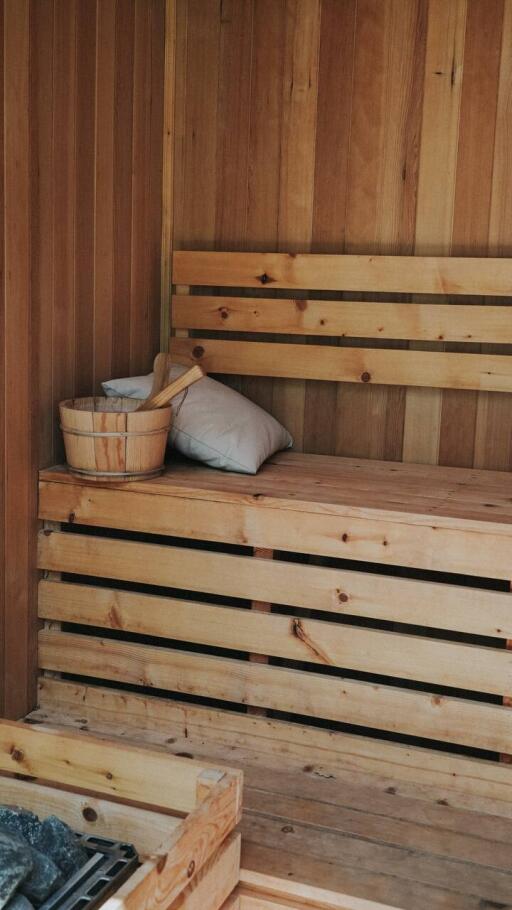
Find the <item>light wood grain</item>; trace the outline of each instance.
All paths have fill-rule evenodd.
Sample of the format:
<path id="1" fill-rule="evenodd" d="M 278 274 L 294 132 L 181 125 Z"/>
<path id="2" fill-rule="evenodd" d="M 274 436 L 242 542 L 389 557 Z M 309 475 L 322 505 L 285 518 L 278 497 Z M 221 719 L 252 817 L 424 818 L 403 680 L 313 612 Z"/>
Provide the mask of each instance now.
<path id="1" fill-rule="evenodd" d="M 454 214 L 458 135 L 460 112 L 467 4 L 467 0 L 456 0 L 449 4 L 436 0 L 431 0 L 429 6 L 423 99 L 422 122 L 415 232 L 415 253 L 420 254 L 448 254 L 450 250 Z M 404 422 L 403 459 L 417 462 L 438 463 L 443 392 L 439 390 L 410 388 L 406 393 Z"/>
<path id="2" fill-rule="evenodd" d="M 223 755 L 229 765 L 233 763 L 234 753 L 232 746 L 236 740 L 238 765 L 244 764 L 247 779 L 248 765 L 276 773 L 282 771 L 284 763 L 289 771 L 293 793 L 298 779 L 304 796 L 310 774 L 314 781 L 329 781 L 325 771 L 345 787 L 355 783 L 384 789 L 394 784 L 395 793 L 385 794 L 389 812 L 390 799 L 396 805 L 396 794 L 435 802 L 437 819 L 451 825 L 445 802 L 456 808 L 491 813 L 492 820 L 486 830 L 494 837 L 497 819 L 512 819 L 512 804 L 510 788 L 510 767 L 495 761 L 485 761 L 428 748 L 415 748 L 367 736 L 337 732 L 274 719 L 250 716 L 236 712 L 157 697 L 117 691 L 112 688 L 41 677 L 39 683 L 40 708 L 34 719 L 81 726 L 85 717 L 91 729 L 107 735 L 129 735 L 133 740 L 164 744 L 170 730 L 178 752 L 187 739 L 194 742 L 194 754 L 203 754 L 199 743 L 208 743 L 206 754 L 215 755 L 215 762 Z M 359 800 L 347 802 L 356 810 L 368 804 L 368 790 L 365 789 Z M 408 818 L 418 821 L 417 809 L 409 807 Z M 404 810 L 395 806 L 392 812 L 402 818 Z M 509 842 L 509 834 L 505 831 L 502 839 L 505 844 Z M 463 822 L 461 831 L 468 830 Z"/>
<path id="3" fill-rule="evenodd" d="M 238 886 L 240 875 L 241 834 L 235 833 L 227 837 L 225 842 L 206 864 L 200 872 L 176 900 L 170 906 L 169 910 L 219 910 L 229 896 Z"/>
<path id="4" fill-rule="evenodd" d="M 95 547 L 88 546 L 86 554 L 74 549 L 75 567 L 82 573 L 117 579 L 237 598 L 249 598 L 253 604 L 280 604 L 321 611 L 327 614 L 358 616 L 504 639 L 512 639 L 512 622 L 509 594 L 500 592 L 351 571 L 303 565 L 272 560 L 268 566 L 249 558 L 188 549 L 100 540 Z M 110 617 L 109 622 L 115 623 L 116 606 L 121 604 L 134 613 L 140 604 L 148 603 L 140 622 L 151 624 L 151 604 L 155 604 L 155 597 L 80 584 L 42 579 L 39 584 L 39 614 L 41 618 L 58 619 L 98 615 Z M 42 546 L 40 553 L 40 566 L 46 570 L 50 564 L 73 566 L 62 549 L 57 557 Z"/>
<path id="5" fill-rule="evenodd" d="M 102 740 L 70 732 L 64 735 L 47 730 L 43 737 L 39 728 L 6 722 L 0 725 L 0 770 L 37 777 L 49 782 L 66 784 L 72 787 L 88 789 L 100 795 L 115 796 L 150 806 L 170 809 L 179 812 L 189 812 L 196 806 L 196 790 L 198 778 L 204 772 L 204 765 L 177 758 L 173 764 L 173 773 L 162 793 L 161 780 L 168 762 L 165 755 L 134 748 L 123 747 L 115 743 L 109 744 Z"/>
<path id="6" fill-rule="evenodd" d="M 194 295 L 193 298 L 174 295 L 172 300 L 173 314 L 173 326 L 178 329 L 207 330 L 324 336 L 349 336 L 363 338 L 373 338 L 469 342 L 512 343 L 512 334 L 509 308 L 505 306 L 466 306 L 462 305 L 387 303 L 356 301 L 328 301 L 312 299 L 275 299 Z"/>
<path id="7" fill-rule="evenodd" d="M 439 294 L 479 294 L 510 297 L 512 285 L 512 263 L 509 259 L 487 258 L 339 255 L 287 253 L 236 253 L 176 251 L 173 257 L 173 278 L 176 284 L 258 288 L 282 288 L 330 290 L 373 291 L 390 293 Z"/>
<path id="8" fill-rule="evenodd" d="M 45 481 L 40 487 L 40 517 L 55 521 L 67 521 L 70 515 L 79 523 L 216 541 L 373 562 L 462 573 L 480 577 L 510 579 L 510 515 L 506 511 L 501 522 L 490 522 L 486 508 L 470 501 L 453 506 L 441 504 L 437 511 L 407 495 L 408 506 L 401 511 L 378 502 L 372 508 L 367 498 L 361 503 L 359 490 L 350 506 L 333 496 L 297 500 L 295 491 L 269 491 L 268 497 L 251 497 L 251 486 L 227 494 L 199 485 L 199 494 L 188 497 L 190 482 L 183 488 L 164 487 L 156 511 L 154 493 L 149 492 L 149 480 L 143 492 L 112 490 Z M 68 571 L 77 570 L 77 547 L 84 546 L 87 555 L 87 544 L 63 543 L 57 534 L 49 535 L 49 549 L 56 548 L 57 560 L 68 548 Z M 373 478 L 380 484 L 381 474 Z"/>
<path id="9" fill-rule="evenodd" d="M 505 355 L 461 354 L 440 352 L 354 348 L 340 348 L 315 345 L 300 346 L 275 343 L 215 340 L 201 338 L 183 339 L 171 339 L 170 352 L 183 364 L 200 364 L 209 373 L 239 374 L 336 381 L 371 383 L 378 385 L 396 385 L 480 390 L 512 392 L 512 361 Z"/>
<path id="10" fill-rule="evenodd" d="M 32 782 L 27 787 L 27 782 L 10 777 L 0 777 L 0 792 L 3 804 L 12 805 L 21 805 L 43 818 L 55 813 L 67 824 L 75 830 L 92 835 L 99 835 L 125 842 L 128 838 L 132 839 L 142 854 L 156 853 L 171 831 L 180 824 L 181 819 L 139 807 L 134 811 L 133 806 L 127 806 L 122 803 L 51 787 Z"/>
<path id="11" fill-rule="evenodd" d="M 195 654 L 171 649 L 62 632 L 43 632 L 39 634 L 40 664 L 42 668 L 189 694 L 243 704 L 249 704 L 291 713 L 397 732 L 497 751 L 505 751 L 511 735 L 512 715 L 508 708 L 468 700 L 428 694 L 387 686 L 355 681 L 231 659 Z"/>
<path id="12" fill-rule="evenodd" d="M 315 664 L 374 673 L 494 694 L 512 694 L 512 652 L 428 639 L 407 634 L 398 634 L 335 624 L 298 615 L 285 616 L 254 610 L 240 609 L 191 601 L 83 587 L 80 598 L 64 584 L 60 593 L 56 581 L 40 603 L 39 616 L 43 618 L 118 630 L 165 639 L 192 642 L 216 648 L 223 648 Z M 57 587 L 56 598 L 52 599 L 51 594 Z M 311 606 L 317 608 L 313 599 Z"/>

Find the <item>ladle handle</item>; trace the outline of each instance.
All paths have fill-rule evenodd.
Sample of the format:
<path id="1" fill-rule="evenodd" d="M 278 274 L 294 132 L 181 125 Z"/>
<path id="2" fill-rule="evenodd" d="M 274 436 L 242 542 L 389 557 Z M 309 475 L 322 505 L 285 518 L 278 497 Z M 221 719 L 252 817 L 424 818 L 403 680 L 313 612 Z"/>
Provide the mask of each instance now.
<path id="1" fill-rule="evenodd" d="M 139 410 L 151 410 L 166 406 L 171 400 L 197 381 L 204 377 L 205 374 L 201 366 L 195 365 L 175 380 L 169 384 L 157 394 L 147 399 Z"/>

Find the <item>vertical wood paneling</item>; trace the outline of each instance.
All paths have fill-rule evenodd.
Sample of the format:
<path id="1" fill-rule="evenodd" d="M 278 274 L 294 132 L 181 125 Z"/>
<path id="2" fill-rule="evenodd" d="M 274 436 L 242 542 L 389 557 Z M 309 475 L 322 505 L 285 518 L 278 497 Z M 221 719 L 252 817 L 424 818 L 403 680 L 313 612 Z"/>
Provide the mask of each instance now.
<path id="1" fill-rule="evenodd" d="M 340 3 L 335 0 L 324 0 L 322 5 L 316 140 L 312 251 L 342 253 L 345 249 L 347 190 L 352 110 L 354 65 L 354 45 L 356 2 Z M 338 397 L 343 392 L 336 384 L 324 382 L 307 382 L 306 386 L 303 447 L 307 452 L 332 454 L 336 452 L 337 422 L 332 415 L 336 414 Z"/>
<path id="2" fill-rule="evenodd" d="M 512 165 L 512 1 L 505 0 L 498 91 L 489 231 L 489 254 L 497 256 L 512 256 L 512 182 L 510 178 Z M 476 467 L 486 467 L 490 469 L 508 470 L 512 469 L 512 402 L 508 395 L 484 394 L 478 398 L 475 438 L 474 463 Z"/>
<path id="3" fill-rule="evenodd" d="M 353 252 L 410 253 L 413 247 L 416 201 L 419 139 L 421 118 L 422 80 L 418 80 L 418 67 L 421 74 L 425 48 L 426 8 L 422 0 L 388 0 L 376 6 L 373 0 L 363 0 L 357 5 L 353 107 L 347 194 L 347 251 Z M 340 388 L 338 401 L 336 453 L 364 457 L 400 459 L 403 445 L 404 389 L 373 386 L 372 390 L 350 384 Z"/>
<path id="4" fill-rule="evenodd" d="M 52 228 L 54 237 L 53 274 L 53 356 L 50 363 L 53 373 L 53 397 L 55 403 L 73 395 L 76 375 L 75 353 L 77 340 L 75 329 L 75 272 L 77 264 L 75 258 L 76 162 L 75 104 L 76 86 L 76 0 L 55 0 L 54 17 L 53 106 Z M 56 420 L 53 424 L 54 436 L 54 452 L 58 452 L 60 447 L 60 432 Z"/>
<path id="5" fill-rule="evenodd" d="M 293 252 L 303 252 L 311 249 L 314 205 L 315 158 L 320 32 L 320 0 L 288 0 L 286 7 L 286 37 L 284 59 L 280 170 L 278 238 L 278 249 Z M 289 429 L 298 448 L 303 448 L 306 383 L 302 381 L 281 380 L 274 383 L 273 396 L 273 412 Z"/>
<path id="6" fill-rule="evenodd" d="M 183 91 L 186 104 L 182 126 L 182 136 L 177 132 L 180 142 L 176 157 L 181 153 L 182 163 L 176 171 L 175 185 L 178 201 L 181 196 L 182 206 L 175 220 L 175 245 L 176 249 L 195 248 L 213 249 L 215 244 L 217 177 L 217 121 L 220 21 L 221 10 L 219 0 L 189 0 L 185 11 L 180 3 L 179 14 L 186 13 L 186 46 L 182 62 L 184 83 L 180 82 L 179 92 Z M 178 21 L 183 22 L 181 14 Z"/>
<path id="7" fill-rule="evenodd" d="M 96 0 L 80 0 L 76 12 L 76 112 L 75 119 L 76 167 L 75 246 L 76 267 L 75 278 L 76 322 L 75 326 L 76 342 L 76 364 L 75 393 L 79 395 L 89 395 L 94 385 L 94 324 L 91 318 L 91 302 L 94 298 L 94 273 L 89 264 L 94 261 L 94 202 L 95 148 L 93 139 L 95 131 L 95 58 L 96 36 Z"/>
<path id="8" fill-rule="evenodd" d="M 41 363 L 39 381 L 42 404 L 40 410 L 41 464 L 50 464 L 62 458 L 62 445 L 56 417 L 57 402 L 66 397 L 98 391 L 104 378 L 147 370 L 159 345 L 159 325 L 161 238 L 161 197 L 165 12 L 164 0 L 139 3 L 131 0 L 34 0 L 32 33 L 33 103 L 38 128 L 33 130 L 32 158 L 38 162 L 34 192 L 32 254 L 38 279 L 34 286 L 40 320 Z"/>
<path id="9" fill-rule="evenodd" d="M 448 4 L 441 0 L 430 0 L 423 94 L 423 106 L 418 185 L 418 197 L 415 230 L 415 252 L 420 255 L 448 255 L 450 251 L 453 225 L 457 157 L 467 0 L 454 0 Z M 442 396 L 441 389 L 407 389 L 404 430 L 403 457 L 405 461 L 418 461 L 424 463 L 437 463 L 439 454 Z M 412 346 L 425 349 L 428 345 L 417 344 Z"/>
<path id="10" fill-rule="evenodd" d="M 31 378 L 34 353 L 31 336 L 30 241 L 29 43 L 30 17 L 30 0 L 7 0 L 4 4 L 3 39 L 4 90 L 3 179 L 4 252 L 3 287 L 3 333 L 0 341 L 3 347 L 3 394 L 0 408 L 4 411 L 2 444 L 3 504 L 3 570 L 0 574 L 0 585 L 3 589 L 3 646 L 2 711 L 9 716 L 21 715 L 27 706 L 33 685 L 33 606 L 31 594 L 34 580 L 33 539 L 36 476 L 34 472 L 32 442 L 34 408 Z"/>
<path id="11" fill-rule="evenodd" d="M 112 358 L 114 267 L 113 230 L 114 194 L 113 190 L 114 172 L 114 124 L 115 52 L 115 3 L 98 3 L 97 12 L 96 53 L 96 114 L 95 137 L 95 226 L 93 319 L 95 328 L 94 349 L 94 390 L 99 393 L 101 380 L 112 372 Z"/>
<path id="12" fill-rule="evenodd" d="M 220 26 L 220 75 L 218 105 L 217 164 L 216 223 L 215 230 L 216 244 L 220 249 L 240 250 L 245 248 L 248 205 L 248 168 L 251 86 L 251 49 L 253 8 L 251 0 L 222 0 Z"/>
<path id="13" fill-rule="evenodd" d="M 63 397 L 89 393 L 111 375 L 148 369 L 159 342 L 165 0 L 0 0 L 0 38 L 4 55 L 0 69 L 2 112 L 0 131 L 0 205 L 1 217 L 0 290 L 0 714 L 20 716 L 32 707 L 35 696 L 35 614 L 34 606 L 37 467 L 55 462 L 62 453 L 56 406 Z"/>
<path id="14" fill-rule="evenodd" d="M 5 400 L 5 343 L 0 340 L 0 569 L 5 566 L 6 540 L 5 511 L 5 484 L 6 480 L 5 463 L 5 433 L 6 425 L 4 404 Z M 0 580 L 0 716 L 5 715 L 5 666 L 6 662 L 5 645 L 6 616 L 5 611 L 5 584 Z M 5 211 L 4 176 L 4 65 L 0 69 L 0 172 L 2 176 L 0 180 L 0 213 Z M 6 318 L 5 305 L 5 283 L 3 277 L 0 283 L 0 338 L 5 339 Z M 5 219 L 0 216 L 0 275 L 5 276 Z M 0 4 L 0 46 L 4 54 L 4 4 Z"/>
<path id="15" fill-rule="evenodd" d="M 130 367 L 130 350 L 131 280 L 130 271 L 127 267 L 131 258 L 133 225 L 132 220 L 132 198 L 134 187 L 131 177 L 132 167 L 134 120 L 134 26 L 135 10 L 130 0 L 116 0 L 115 46 L 114 133 L 114 225 L 113 245 L 114 251 L 112 364 L 114 374 L 127 375 Z"/>
<path id="16" fill-rule="evenodd" d="M 176 30 L 177 8 L 176 0 L 166 0 L 164 19 L 160 24 L 165 30 L 168 37 L 165 44 L 163 93 L 162 98 L 163 142 L 159 165 L 153 165 L 151 169 L 151 186 L 153 187 L 158 178 L 162 192 L 161 238 L 156 238 L 161 247 L 160 291 L 161 302 L 160 323 L 160 351 L 168 351 L 171 316 L 170 310 L 171 300 L 171 282 L 174 215 L 174 207 L 175 135 L 177 119 L 177 111 L 175 91 L 177 63 L 176 52 Z M 158 137 L 152 129 L 152 137 L 151 148 L 158 148 Z M 152 66 L 157 65 L 156 55 L 152 55 Z M 152 16 L 153 29 L 157 24 L 156 16 Z M 155 3 L 152 9 L 155 13 Z"/>
<path id="17" fill-rule="evenodd" d="M 246 248 L 265 251 L 271 245 L 275 250 L 278 246 L 280 165 L 281 159 L 281 130 L 283 99 L 284 52 L 286 37 L 286 0 L 263 0 L 254 5 L 252 29 L 250 118 L 247 183 Z M 274 384 L 272 379 L 245 377 L 241 384 L 241 391 L 263 407 L 272 411 Z M 269 83 L 275 86 L 275 91 L 268 91 Z"/>
<path id="18" fill-rule="evenodd" d="M 142 372 L 151 355 L 151 350 L 146 350 L 147 326 L 152 315 L 149 305 L 149 287 L 146 256 L 137 256 L 137 250 L 146 251 L 149 239 L 150 189 L 151 170 L 149 164 L 151 160 L 151 78 L 151 5 L 138 3 L 134 11 L 134 44 L 133 53 L 134 65 L 132 161 L 131 236 L 131 260 L 130 313 L 129 325 L 130 329 L 130 369 L 137 373 Z"/>
<path id="19" fill-rule="evenodd" d="M 492 188 L 492 180 L 504 7 L 503 0 L 474 0 L 468 5 L 459 133 L 452 250 L 456 254 L 485 255 L 488 249 Z M 440 440 L 440 461 L 444 464 L 471 466 L 474 461 L 478 393 L 447 390 L 443 395 Z"/>
<path id="20" fill-rule="evenodd" d="M 209 0 L 202 4 L 202 21 L 198 23 L 198 0 L 179 0 L 176 58 L 187 62 L 177 68 L 176 94 L 178 115 L 175 148 L 175 244 L 195 248 L 419 253 L 510 254 L 512 247 L 510 172 L 510 111 L 512 92 L 512 0 L 244 0 L 239 4 Z M 507 468 L 512 464 L 512 409 L 507 396 L 292 382 L 261 380 L 242 380 L 241 389 L 280 417 L 295 435 L 296 446 L 314 452 Z"/>

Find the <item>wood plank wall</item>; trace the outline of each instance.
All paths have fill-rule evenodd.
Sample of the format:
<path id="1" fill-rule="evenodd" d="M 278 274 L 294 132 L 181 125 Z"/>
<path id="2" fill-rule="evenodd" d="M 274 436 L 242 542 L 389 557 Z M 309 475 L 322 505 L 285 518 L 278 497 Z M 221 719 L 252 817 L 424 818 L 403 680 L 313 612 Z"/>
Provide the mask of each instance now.
<path id="1" fill-rule="evenodd" d="M 62 453 L 56 408 L 59 399 L 98 390 L 102 379 L 148 370 L 159 344 L 161 200 L 165 17 L 165 0 L 0 0 L 0 25 L 3 54 L 0 129 L 0 151 L 3 177 L 0 181 L 0 251 L 0 715 L 20 716 L 33 705 L 35 694 L 35 615 L 33 591 L 37 468 L 58 461 Z"/>
<path id="2" fill-rule="evenodd" d="M 510 126 L 512 87 L 512 0 L 177 0 L 175 167 L 175 248 L 441 254 L 512 255 L 512 203 Z M 285 422 L 295 436 L 297 448 L 312 452 L 505 469 L 512 467 L 512 397 L 503 395 L 244 379 L 240 387 Z"/>

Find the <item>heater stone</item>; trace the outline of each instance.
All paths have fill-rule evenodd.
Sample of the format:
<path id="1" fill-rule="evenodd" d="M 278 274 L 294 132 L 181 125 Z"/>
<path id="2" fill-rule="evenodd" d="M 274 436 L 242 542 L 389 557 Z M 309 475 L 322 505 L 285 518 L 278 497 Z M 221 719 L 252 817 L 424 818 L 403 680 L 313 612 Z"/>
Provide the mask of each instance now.
<path id="1" fill-rule="evenodd" d="M 33 868 L 27 879 L 21 884 L 19 889 L 22 895 L 29 899 L 33 904 L 37 905 L 41 904 L 60 887 L 64 884 L 64 879 L 60 870 L 51 858 L 30 846 L 30 853 L 33 863 Z"/>
<path id="2" fill-rule="evenodd" d="M 33 906 L 27 898 L 21 893 L 17 893 L 9 902 L 6 906 L 6 910 L 34 910 Z"/>
<path id="3" fill-rule="evenodd" d="M 39 818 L 33 813 L 18 806 L 6 806 L 0 805 L 0 826 L 4 827 L 18 834 L 30 843 L 34 842 L 41 825 Z"/>
<path id="4" fill-rule="evenodd" d="M 30 849 L 18 836 L 7 829 L 0 827 L 0 910 L 7 904 L 19 886 L 27 879 L 33 868 L 33 862 Z"/>
<path id="5" fill-rule="evenodd" d="M 55 816 L 50 816 L 41 823 L 36 837 L 32 842 L 34 847 L 53 861 L 66 878 L 72 875 L 83 867 L 88 859 L 87 853 L 81 844 L 77 842 L 75 835 L 67 825 Z"/>

